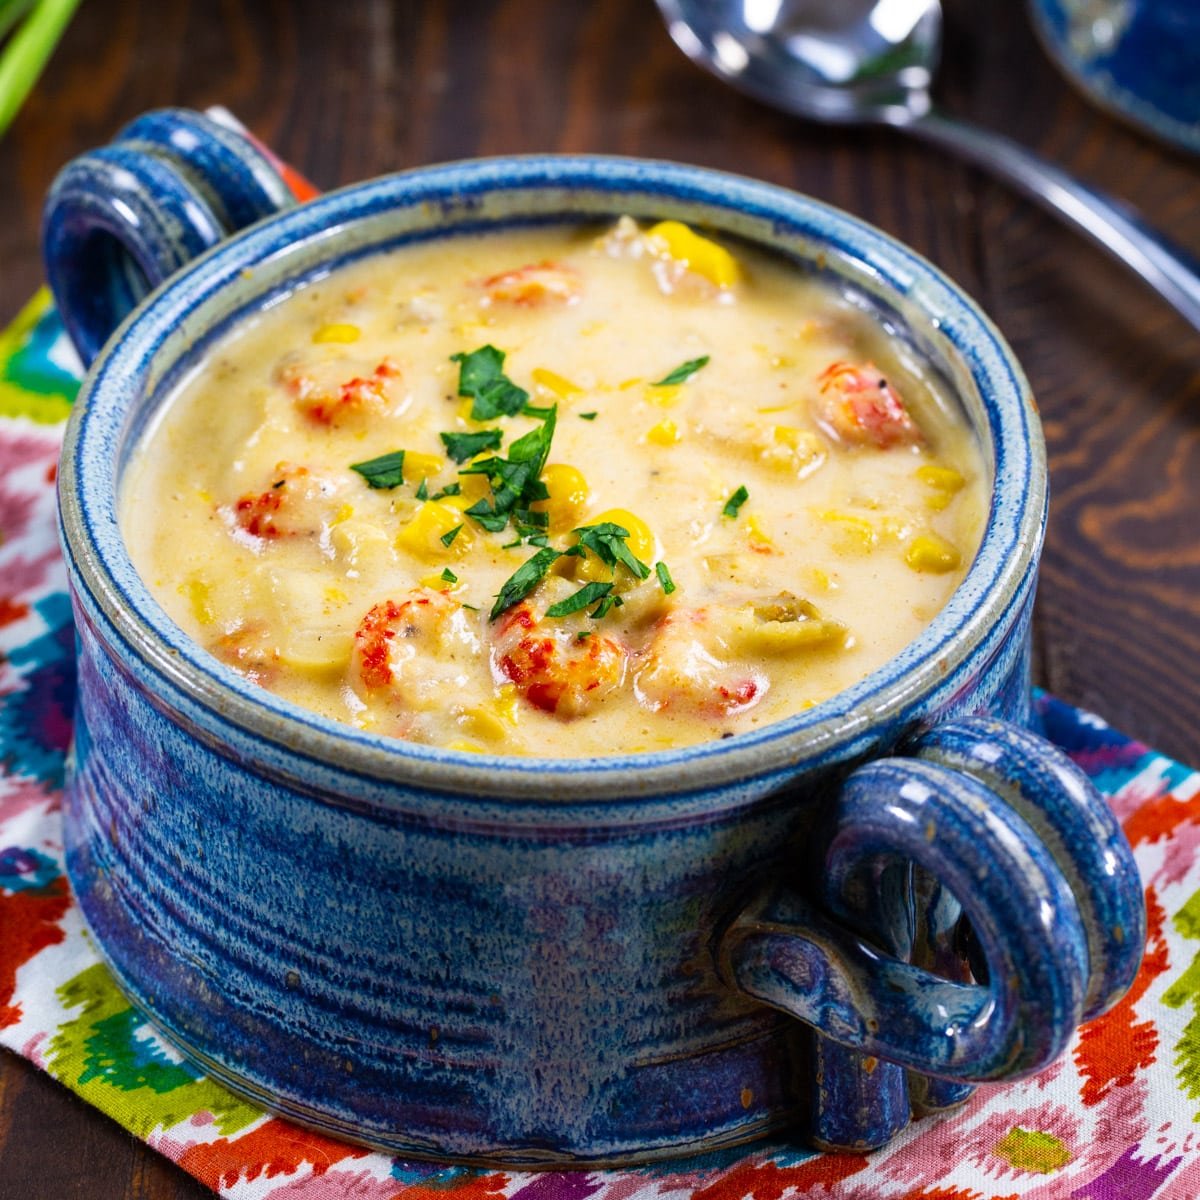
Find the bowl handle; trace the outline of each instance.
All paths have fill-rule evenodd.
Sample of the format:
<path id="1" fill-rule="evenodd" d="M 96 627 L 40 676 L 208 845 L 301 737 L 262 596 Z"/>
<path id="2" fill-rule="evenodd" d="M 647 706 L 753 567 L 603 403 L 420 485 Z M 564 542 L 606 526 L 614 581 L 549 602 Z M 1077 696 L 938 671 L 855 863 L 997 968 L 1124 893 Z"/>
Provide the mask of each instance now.
<path id="1" fill-rule="evenodd" d="M 68 333 L 85 365 L 90 365 L 116 327 L 147 293 L 193 258 L 248 225 L 296 202 L 275 164 L 248 136 L 201 113 L 169 108 L 145 114 L 120 131 L 111 145 L 78 157 L 61 170 L 50 189 L 43 215 L 42 246 L 46 275 Z"/>
<path id="2" fill-rule="evenodd" d="M 1062 752 L 1038 736 L 1005 721 L 973 716 L 938 725 L 906 746 L 907 756 L 869 762 L 850 773 L 833 802 L 821 844 L 821 893 L 814 903 L 782 883 L 761 890 L 725 930 L 719 947 L 722 973 L 738 989 L 807 1023 L 816 1031 L 812 1139 L 828 1149 L 859 1150 L 881 1145 L 908 1122 L 912 1108 L 943 1107 L 967 1096 L 970 1082 L 1016 1077 L 1042 1069 L 1062 1052 L 1079 1023 L 1109 1008 L 1129 988 L 1140 964 L 1145 934 L 1145 902 L 1133 854 L 1103 797 Z"/>

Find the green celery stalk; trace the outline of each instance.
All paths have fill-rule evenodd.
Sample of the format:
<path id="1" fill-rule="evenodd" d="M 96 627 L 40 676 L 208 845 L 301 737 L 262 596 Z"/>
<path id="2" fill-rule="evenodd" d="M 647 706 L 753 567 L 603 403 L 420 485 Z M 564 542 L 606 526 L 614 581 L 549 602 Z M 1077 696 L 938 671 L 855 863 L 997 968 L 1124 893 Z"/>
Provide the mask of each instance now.
<path id="1" fill-rule="evenodd" d="M 40 0 L 11 38 L 0 57 L 0 137 L 4 133 L 35 83 L 78 5 L 79 0 Z M 0 17 L 7 16 L 7 4 Z"/>
<path id="2" fill-rule="evenodd" d="M 4 38 L 32 6 L 35 0 L 0 0 L 0 43 Z"/>

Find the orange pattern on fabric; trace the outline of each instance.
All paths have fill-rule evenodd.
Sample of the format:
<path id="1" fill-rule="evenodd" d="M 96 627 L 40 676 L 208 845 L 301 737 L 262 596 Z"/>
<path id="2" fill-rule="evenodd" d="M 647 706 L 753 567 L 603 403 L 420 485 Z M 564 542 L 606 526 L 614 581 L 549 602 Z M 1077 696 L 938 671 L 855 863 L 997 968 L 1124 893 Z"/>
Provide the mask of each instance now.
<path id="1" fill-rule="evenodd" d="M 214 1191 L 232 1187 L 240 1180 L 252 1181 L 261 1175 L 267 1178 L 293 1173 L 304 1163 L 310 1164 L 313 1176 L 324 1175 L 333 1165 L 347 1158 L 364 1158 L 372 1152 L 365 1148 L 346 1144 L 312 1131 L 306 1130 L 279 1118 L 272 1119 L 240 1136 L 190 1146 L 179 1158 L 179 1165 Z"/>
<path id="2" fill-rule="evenodd" d="M 1131 1083 L 1137 1071 L 1145 1069 L 1154 1061 L 1159 1037 L 1152 1020 L 1134 1023 L 1134 1009 L 1152 981 L 1169 969 L 1169 952 L 1165 934 L 1165 912 L 1152 886 L 1146 889 L 1147 928 L 1147 946 L 1140 969 L 1128 993 L 1109 1011 L 1081 1028 L 1074 1057 L 1083 1079 L 1081 1097 L 1086 1105 L 1092 1106 L 1100 1102 L 1114 1086 L 1124 1087 Z"/>
<path id="3" fill-rule="evenodd" d="M 27 616 L 30 610 L 29 605 L 25 603 L 16 603 L 7 597 L 0 596 L 0 627 L 10 624 Z"/>
<path id="4" fill-rule="evenodd" d="M 15 993 L 17 970 L 45 948 L 64 941 L 64 933 L 59 924 L 71 903 L 66 878 L 58 877 L 43 888 L 23 890 L 0 896 L 0 1029 L 15 1024 L 21 1017 L 21 1004 L 9 1004 Z"/>
<path id="5" fill-rule="evenodd" d="M 710 1185 L 696 1191 L 690 1200 L 779 1200 L 783 1197 L 803 1194 L 821 1186 L 826 1189 L 865 1169 L 870 1161 L 862 1155 L 821 1155 L 795 1166 L 781 1167 L 770 1161 L 750 1163 L 734 1168 Z"/>
<path id="6" fill-rule="evenodd" d="M 1187 801 L 1181 800 L 1173 793 L 1168 793 L 1143 804 L 1126 819 L 1123 828 L 1132 848 L 1142 844 L 1151 844 L 1165 839 L 1181 824 L 1200 822 L 1200 792 Z"/>
<path id="7" fill-rule="evenodd" d="M 435 1181 L 416 1183 L 400 1188 L 391 1200 L 449 1200 L 495 1200 L 502 1195 L 510 1181 L 507 1174 L 497 1173 L 472 1177 L 463 1175 L 454 1176 L 450 1181 L 441 1182 Z"/>

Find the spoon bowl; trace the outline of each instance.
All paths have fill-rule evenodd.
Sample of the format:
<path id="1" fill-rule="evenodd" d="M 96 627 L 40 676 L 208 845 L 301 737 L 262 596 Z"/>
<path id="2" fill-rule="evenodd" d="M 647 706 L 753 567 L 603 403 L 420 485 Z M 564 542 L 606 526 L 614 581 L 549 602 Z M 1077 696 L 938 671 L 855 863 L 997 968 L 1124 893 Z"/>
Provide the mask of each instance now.
<path id="1" fill-rule="evenodd" d="M 1149 228 L 1135 213 L 1003 136 L 959 121 L 936 110 L 929 94 L 940 56 L 942 16 L 940 0 L 656 0 L 672 38 L 690 59 L 742 92 L 785 112 L 827 124 L 897 126 L 999 177 L 1080 232 L 1137 274 L 1200 331 L 1200 268 L 1192 256 Z"/>

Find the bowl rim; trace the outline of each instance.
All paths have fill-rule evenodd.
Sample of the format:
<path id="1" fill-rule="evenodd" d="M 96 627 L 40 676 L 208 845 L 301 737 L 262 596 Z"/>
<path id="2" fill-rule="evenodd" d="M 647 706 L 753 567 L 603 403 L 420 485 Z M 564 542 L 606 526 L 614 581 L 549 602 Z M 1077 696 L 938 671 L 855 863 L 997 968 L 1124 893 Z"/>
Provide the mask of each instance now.
<path id="1" fill-rule="evenodd" d="M 597 155 L 532 155 L 476 159 L 414 168 L 343 188 L 266 218 L 200 256 L 153 291 L 118 328 L 90 370 L 68 423 L 59 472 L 60 531 L 73 585 L 83 591 L 122 641 L 121 651 L 186 698 L 215 727 L 230 724 L 276 751 L 361 779 L 488 798 L 576 803 L 603 800 L 616 802 L 707 788 L 862 756 L 878 748 L 883 733 L 933 697 L 952 694 L 956 668 L 984 653 L 989 636 L 1028 595 L 1044 532 L 1047 487 L 1044 443 L 1028 381 L 1000 333 L 972 299 L 922 256 L 859 218 L 787 188 L 715 170 L 653 159 Z M 279 269 L 291 256 L 323 245 L 325 265 L 336 265 L 340 232 L 392 209 L 458 204 L 541 191 L 660 199 L 664 209 L 691 205 L 733 219 L 765 221 L 774 236 L 821 247 L 818 256 L 839 275 L 854 269 L 884 296 L 894 296 L 927 317 L 929 334 L 960 355 L 977 387 L 990 425 L 994 481 L 982 543 L 963 581 L 927 627 L 884 665 L 812 709 L 726 739 L 633 754 L 580 758 L 471 754 L 365 733 L 265 692 L 207 653 L 167 617 L 133 566 L 116 521 L 121 423 L 158 352 L 196 306 L 224 295 L 227 318 L 251 267 Z M 508 224 L 531 211 L 514 206 Z"/>

